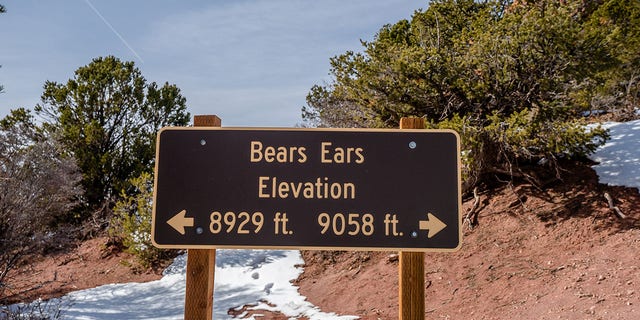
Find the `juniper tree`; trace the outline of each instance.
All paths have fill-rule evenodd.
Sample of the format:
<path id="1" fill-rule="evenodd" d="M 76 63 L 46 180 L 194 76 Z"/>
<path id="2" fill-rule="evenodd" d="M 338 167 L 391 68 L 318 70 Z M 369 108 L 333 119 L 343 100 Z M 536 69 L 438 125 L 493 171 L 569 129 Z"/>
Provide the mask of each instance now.
<path id="1" fill-rule="evenodd" d="M 544 185 L 544 176 L 557 177 L 561 173 L 560 158 L 582 158 L 591 153 L 608 138 L 606 131 L 600 128 L 586 129 L 580 115 L 588 106 L 583 98 L 589 87 L 603 88 L 605 82 L 602 76 L 618 64 L 602 25 L 589 22 L 594 9 L 581 1 L 552 2 L 548 1 L 507 1 L 440 0 L 431 2 L 425 11 L 416 11 L 410 20 L 404 20 L 382 27 L 372 42 L 363 42 L 363 53 L 347 52 L 330 60 L 333 79 L 328 85 L 312 87 L 302 116 L 309 124 L 360 126 L 365 123 L 376 127 L 397 127 L 400 117 L 423 117 L 430 128 L 454 128 L 462 136 L 464 188 L 466 192 L 481 181 L 493 180 L 497 176 L 522 177 L 538 185 Z"/>

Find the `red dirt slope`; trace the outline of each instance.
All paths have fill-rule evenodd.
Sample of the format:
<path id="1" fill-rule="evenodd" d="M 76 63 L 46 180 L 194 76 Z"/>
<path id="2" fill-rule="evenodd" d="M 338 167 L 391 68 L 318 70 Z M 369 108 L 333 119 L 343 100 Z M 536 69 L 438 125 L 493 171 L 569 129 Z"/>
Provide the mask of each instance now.
<path id="1" fill-rule="evenodd" d="M 528 185 L 508 186 L 492 194 L 481 195 L 480 225 L 471 230 L 465 227 L 462 250 L 454 253 L 431 253 L 426 255 L 425 278 L 426 319 L 640 319 L 640 194 L 637 189 L 599 185 L 594 171 L 589 168 L 577 167 L 567 180 L 554 186 L 547 192 L 541 192 Z M 324 311 L 358 315 L 365 319 L 398 319 L 398 273 L 396 256 L 381 252 L 373 253 L 337 252 L 304 252 L 306 271 L 298 281 L 301 293 Z M 611 211 L 603 195 L 607 191 L 627 218 L 622 220 Z M 465 211 L 472 205 L 466 201 L 463 207 Z"/>

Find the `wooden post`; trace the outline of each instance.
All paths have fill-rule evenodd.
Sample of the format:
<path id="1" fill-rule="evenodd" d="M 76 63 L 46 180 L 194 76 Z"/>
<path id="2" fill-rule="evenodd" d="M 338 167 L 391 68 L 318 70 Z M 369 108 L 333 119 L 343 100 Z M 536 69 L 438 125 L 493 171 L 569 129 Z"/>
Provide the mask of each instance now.
<path id="1" fill-rule="evenodd" d="M 185 304 L 184 319 L 204 320 L 208 320 L 212 319 L 213 311 L 213 301 L 216 249 L 189 249 L 188 253 L 186 275 L 186 283 Z M 202 126 L 221 127 L 221 119 L 214 115 L 204 115 L 200 116 L 196 115 L 194 118 L 194 126 L 198 127 Z"/>
<path id="2" fill-rule="evenodd" d="M 404 320 L 421 320 L 425 318 L 425 299 L 424 276 L 424 252 L 399 252 L 399 319 Z M 420 118 L 401 118 L 400 125 L 400 129 L 425 129 L 424 119 Z"/>

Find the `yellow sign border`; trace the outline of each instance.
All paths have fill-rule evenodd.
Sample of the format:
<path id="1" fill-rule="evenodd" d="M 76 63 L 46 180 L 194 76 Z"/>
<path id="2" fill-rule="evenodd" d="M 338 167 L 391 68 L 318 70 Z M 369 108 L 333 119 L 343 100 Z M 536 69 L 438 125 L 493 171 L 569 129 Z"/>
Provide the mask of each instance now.
<path id="1" fill-rule="evenodd" d="M 393 251 L 416 252 L 457 252 L 462 246 L 462 210 L 461 153 L 460 136 L 455 130 L 445 129 L 381 129 L 359 128 L 297 128 L 275 127 L 163 127 L 158 132 L 156 138 L 156 152 L 154 172 L 153 204 L 152 209 L 151 241 L 156 248 L 167 249 L 247 249 L 292 250 L 322 250 L 345 251 Z M 156 189 L 158 175 L 160 135 L 165 131 L 183 131 L 181 130 L 190 131 L 277 131 L 296 131 L 303 132 L 307 131 L 320 132 L 397 132 L 408 133 L 412 132 L 421 133 L 451 133 L 456 137 L 457 159 L 458 192 L 457 196 L 458 202 L 458 245 L 454 248 L 408 248 L 394 247 L 390 248 L 386 247 L 329 247 L 307 246 L 253 246 L 231 245 L 165 245 L 156 243 L 155 238 L 156 210 L 157 196 Z"/>

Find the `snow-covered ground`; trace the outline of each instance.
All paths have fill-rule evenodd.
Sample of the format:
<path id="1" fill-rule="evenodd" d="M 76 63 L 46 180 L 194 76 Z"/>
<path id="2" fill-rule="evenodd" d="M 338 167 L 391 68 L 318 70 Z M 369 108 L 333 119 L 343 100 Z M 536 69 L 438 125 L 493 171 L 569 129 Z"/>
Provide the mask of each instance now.
<path id="1" fill-rule="evenodd" d="M 593 167 L 596 171 L 600 179 L 600 183 L 612 185 L 624 186 L 640 188 L 640 120 L 620 123 L 616 122 L 607 122 L 602 126 L 610 130 L 611 139 L 605 145 L 598 149 L 590 158 L 600 164 Z"/>
<path id="2" fill-rule="evenodd" d="M 291 282 L 302 272 L 301 268 L 295 266 L 303 263 L 299 251 L 263 250 L 218 250 L 216 260 L 214 303 L 214 319 L 230 319 L 227 310 L 253 304 L 253 309 L 275 311 L 280 312 L 294 319 L 302 316 L 312 319 L 355 319 L 355 316 L 340 316 L 323 312 L 305 300 Z M 73 292 L 63 298 L 64 319 L 182 319 L 184 304 L 186 257 L 180 255 L 161 280 L 145 283 L 111 284 L 91 289 Z M 598 174 L 602 183 L 640 188 L 640 120 L 623 123 L 607 123 L 603 125 L 610 130 L 611 140 L 590 158 L 600 163 L 594 167 Z"/>
<path id="3" fill-rule="evenodd" d="M 275 311 L 295 319 L 302 316 L 312 319 L 358 319 L 354 316 L 339 316 L 335 314 L 323 312 L 305 299 L 291 282 L 298 277 L 302 269 L 295 266 L 304 263 L 298 250 L 217 250 L 216 260 L 214 302 L 214 319 L 233 319 L 227 313 L 229 309 L 233 309 L 252 304 L 251 309 Z M 184 311 L 184 299 L 186 280 L 186 254 L 178 257 L 170 267 L 165 270 L 163 278 L 159 280 L 145 283 L 110 284 L 90 289 L 73 292 L 59 300 L 48 304 L 49 308 L 63 308 L 63 319 L 85 320 L 106 319 L 183 319 Z"/>

